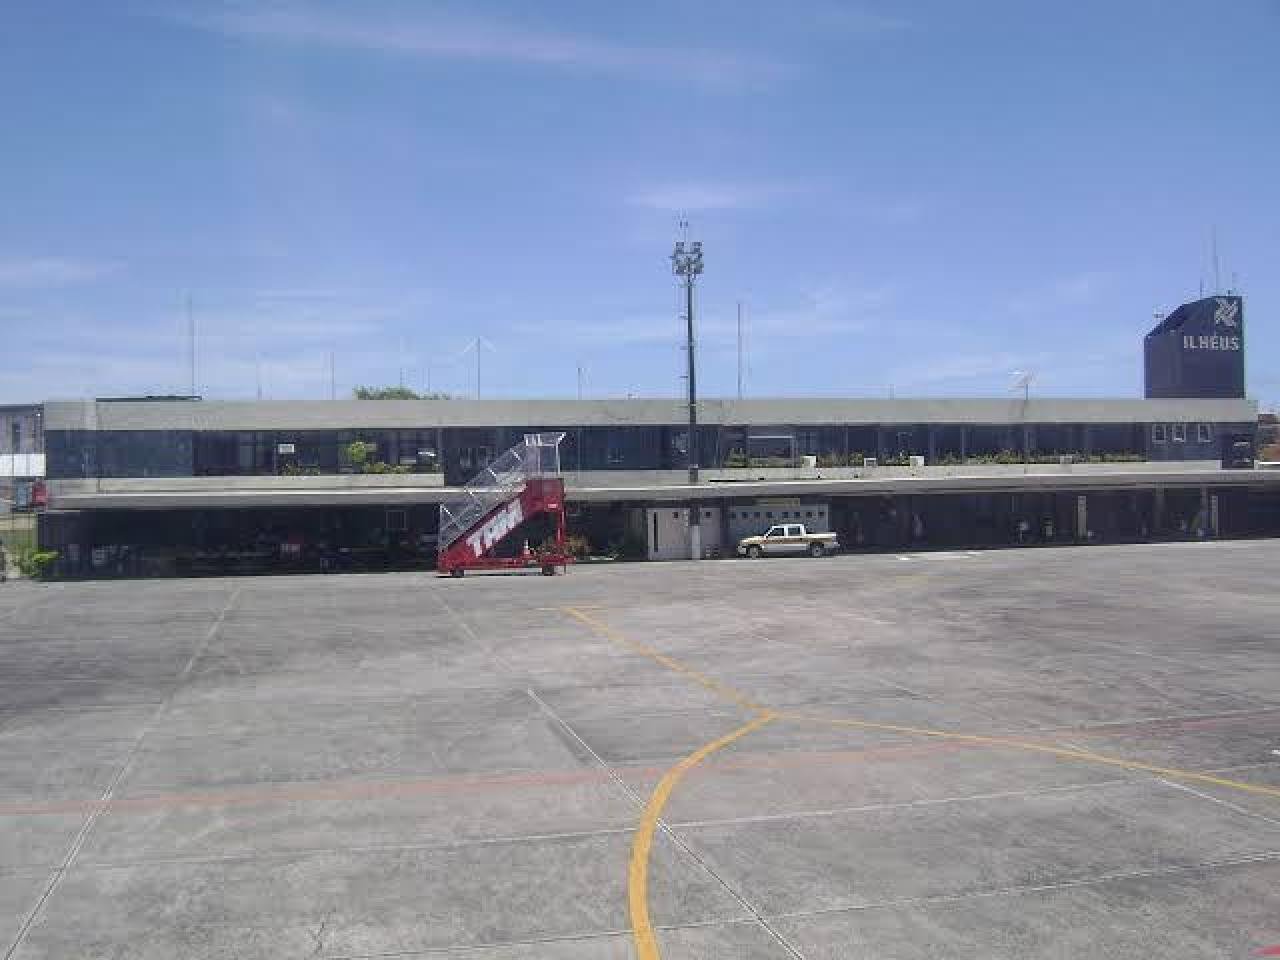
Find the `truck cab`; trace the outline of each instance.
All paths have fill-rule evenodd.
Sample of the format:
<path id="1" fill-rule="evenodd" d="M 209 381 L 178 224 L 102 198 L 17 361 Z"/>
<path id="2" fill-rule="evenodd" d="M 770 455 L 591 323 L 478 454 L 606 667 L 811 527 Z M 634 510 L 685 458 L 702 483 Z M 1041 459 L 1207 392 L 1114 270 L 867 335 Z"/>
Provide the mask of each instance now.
<path id="1" fill-rule="evenodd" d="M 820 557 L 839 548 L 835 533 L 810 533 L 802 523 L 774 524 L 763 535 L 744 538 L 738 543 L 737 552 L 739 556 L 758 558 L 765 555 L 806 555 Z"/>

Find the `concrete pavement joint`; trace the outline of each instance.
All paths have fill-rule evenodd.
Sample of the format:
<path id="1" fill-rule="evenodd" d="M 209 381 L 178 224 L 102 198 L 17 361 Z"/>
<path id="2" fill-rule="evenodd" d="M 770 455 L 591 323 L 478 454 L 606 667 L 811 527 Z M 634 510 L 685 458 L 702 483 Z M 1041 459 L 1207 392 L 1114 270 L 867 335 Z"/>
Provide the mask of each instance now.
<path id="1" fill-rule="evenodd" d="M 850 719 L 818 718 L 799 713 L 770 710 L 736 689 L 688 667 L 664 653 L 632 640 L 600 620 L 572 607 L 565 607 L 563 612 L 591 628 L 594 632 L 640 653 L 663 666 L 684 675 L 727 700 L 757 711 L 757 718 L 686 757 L 663 777 L 651 796 L 635 838 L 629 877 L 629 899 L 632 927 L 639 960 L 659 960 L 660 956 L 649 915 L 647 888 L 647 866 L 653 834 L 668 798 L 684 774 L 710 755 L 769 722 L 779 719 L 834 725 L 1027 750 L 1063 758 L 1213 784 L 1279 798 L 1280 789 L 1183 770 L 1106 756 L 1082 749 L 1062 747 L 1009 738 L 966 734 L 941 730 Z M 801 955 L 768 924 L 768 919 L 738 897 L 793 956 Z"/>
<path id="2" fill-rule="evenodd" d="M 691 848 L 660 816 L 666 797 L 654 807 L 659 790 L 670 780 L 667 795 L 682 775 L 703 759 L 772 719 L 770 715 L 762 714 L 746 725 L 718 740 L 706 745 L 667 771 L 647 803 L 621 777 L 589 744 L 531 688 L 527 693 L 538 706 L 571 737 L 604 769 L 620 788 L 642 811 L 641 827 L 636 831 L 628 874 L 629 911 L 632 921 L 632 933 L 640 960 L 660 960 L 647 903 L 647 870 L 654 829 L 660 829 L 688 856 L 710 875 L 786 949 L 795 957 L 803 960 L 795 949 L 761 917 L 758 911 L 739 894 Z"/>
<path id="3" fill-rule="evenodd" d="M 1259 819 L 1274 826 L 1280 827 L 1280 820 L 1260 814 L 1241 806 L 1195 789 L 1185 784 L 1162 778 L 1156 778 L 1156 782 L 1181 792 L 1190 794 L 1204 800 L 1221 806 L 1243 816 Z"/>
<path id="4" fill-rule="evenodd" d="M 459 850 L 479 847 L 508 845 L 529 842 L 567 841 L 630 834 L 632 827 L 617 827 L 583 831 L 479 837 L 454 842 L 369 844 L 331 847 L 286 849 L 264 852 L 168 857 L 146 857 L 122 860 L 77 862 L 77 870 L 109 871 L 144 866 L 175 864 L 249 863 L 277 860 L 309 859 L 339 854 L 371 854 L 393 852 L 425 852 Z"/>
<path id="5" fill-rule="evenodd" d="M 1043 796 L 1060 793 L 1085 791 L 1093 789 L 1148 782 L 1153 778 L 1142 777 L 1109 780 L 1036 789 L 1008 791 L 915 800 L 892 803 L 868 804 L 820 810 L 805 810 L 774 814 L 672 822 L 673 827 L 697 828 L 821 818 L 855 814 L 908 809 L 941 805 Z"/>
<path id="6" fill-rule="evenodd" d="M 1120 880 L 1158 877 L 1255 864 L 1280 861 L 1280 850 L 1229 858 L 1201 861 L 1197 863 L 1141 870 L 1112 872 L 1088 877 L 1045 884 L 1016 885 L 957 894 L 892 899 L 860 904 L 851 904 L 804 911 L 792 911 L 768 915 L 768 920 L 799 919 L 830 914 L 942 903 L 950 903 L 982 898 L 1018 895 L 1097 885 Z"/>
<path id="7" fill-rule="evenodd" d="M 14 940 L 4 956 L 4 960 L 11 960 L 27 937 L 34 922 L 69 870 L 97 822 L 108 807 L 116 790 L 131 768 L 147 735 L 155 727 L 193 671 L 197 662 L 217 634 L 230 610 L 240 596 L 242 589 L 238 584 L 232 590 L 222 608 L 179 674 L 167 695 L 157 706 L 136 737 L 98 802 L 82 824 L 61 864 L 55 868 L 40 898 L 24 919 Z"/>

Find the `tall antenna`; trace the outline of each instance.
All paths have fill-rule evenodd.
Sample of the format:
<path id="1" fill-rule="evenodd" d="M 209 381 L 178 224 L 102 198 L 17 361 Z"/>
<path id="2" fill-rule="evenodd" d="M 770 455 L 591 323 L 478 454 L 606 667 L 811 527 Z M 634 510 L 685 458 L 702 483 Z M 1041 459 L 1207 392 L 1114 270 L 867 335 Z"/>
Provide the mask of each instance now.
<path id="1" fill-rule="evenodd" d="M 403 389 L 405 385 L 405 342 L 402 336 L 399 341 L 399 356 L 398 381 L 399 387 Z"/>
<path id="2" fill-rule="evenodd" d="M 481 355 L 484 348 L 492 350 L 496 348 L 483 336 L 477 335 L 460 353 L 456 359 L 459 359 L 469 351 L 474 349 L 476 364 L 476 399 L 481 397 L 482 370 Z"/>
<path id="3" fill-rule="evenodd" d="M 194 397 L 196 393 L 197 372 L 196 347 L 196 329 L 192 306 L 192 298 L 189 293 L 186 298 L 186 313 L 188 332 L 189 370 L 189 395 Z"/>
<path id="4" fill-rule="evenodd" d="M 331 350 L 329 354 L 329 368 L 330 400 L 336 400 L 336 369 L 335 352 Z"/>
<path id="5" fill-rule="evenodd" d="M 737 399 L 741 400 L 743 396 L 743 303 L 738 300 L 737 307 Z"/>
<path id="6" fill-rule="evenodd" d="M 260 402 L 263 398 L 262 372 L 261 357 L 260 352 L 255 352 L 255 365 L 256 397 Z"/>
<path id="7" fill-rule="evenodd" d="M 1214 282 L 1214 295 L 1221 294 L 1220 270 L 1216 225 L 1211 228 L 1211 240 Z"/>
<path id="8" fill-rule="evenodd" d="M 1013 371 L 1011 389 L 1022 389 L 1024 396 L 1024 403 L 1029 402 L 1029 392 L 1030 386 L 1036 375 L 1030 371 Z"/>
<path id="9" fill-rule="evenodd" d="M 582 364 L 578 362 L 577 369 L 577 399 L 581 400 L 583 396 L 583 377 L 584 369 Z"/>

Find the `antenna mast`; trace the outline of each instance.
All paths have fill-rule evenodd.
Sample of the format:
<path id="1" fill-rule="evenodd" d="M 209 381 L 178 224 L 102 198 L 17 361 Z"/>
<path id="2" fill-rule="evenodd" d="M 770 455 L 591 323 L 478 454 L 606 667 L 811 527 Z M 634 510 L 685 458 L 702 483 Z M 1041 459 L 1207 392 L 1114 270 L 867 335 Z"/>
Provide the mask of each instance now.
<path id="1" fill-rule="evenodd" d="M 1212 226 L 1211 238 L 1214 284 L 1214 295 L 1221 294 L 1220 267 L 1218 249 L 1216 225 Z"/>
<path id="2" fill-rule="evenodd" d="M 741 400 L 743 397 L 743 318 L 742 303 L 740 300 L 737 305 L 737 399 Z"/>
<path id="3" fill-rule="evenodd" d="M 196 393 L 197 370 L 196 351 L 196 328 L 192 308 L 192 298 L 189 293 L 186 298 L 186 312 L 188 332 L 189 368 L 189 395 L 194 397 Z"/>

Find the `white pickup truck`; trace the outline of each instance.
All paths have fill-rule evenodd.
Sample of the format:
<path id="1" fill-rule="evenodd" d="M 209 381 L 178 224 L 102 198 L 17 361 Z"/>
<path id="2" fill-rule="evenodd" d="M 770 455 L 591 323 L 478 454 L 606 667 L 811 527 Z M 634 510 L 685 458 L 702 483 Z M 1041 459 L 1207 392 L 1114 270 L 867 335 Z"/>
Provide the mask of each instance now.
<path id="1" fill-rule="evenodd" d="M 744 538 L 738 543 L 737 552 L 739 556 L 758 558 L 765 555 L 799 555 L 806 554 L 815 558 L 840 549 L 836 533 L 810 533 L 803 524 L 781 524 L 772 526 L 764 535 Z"/>

